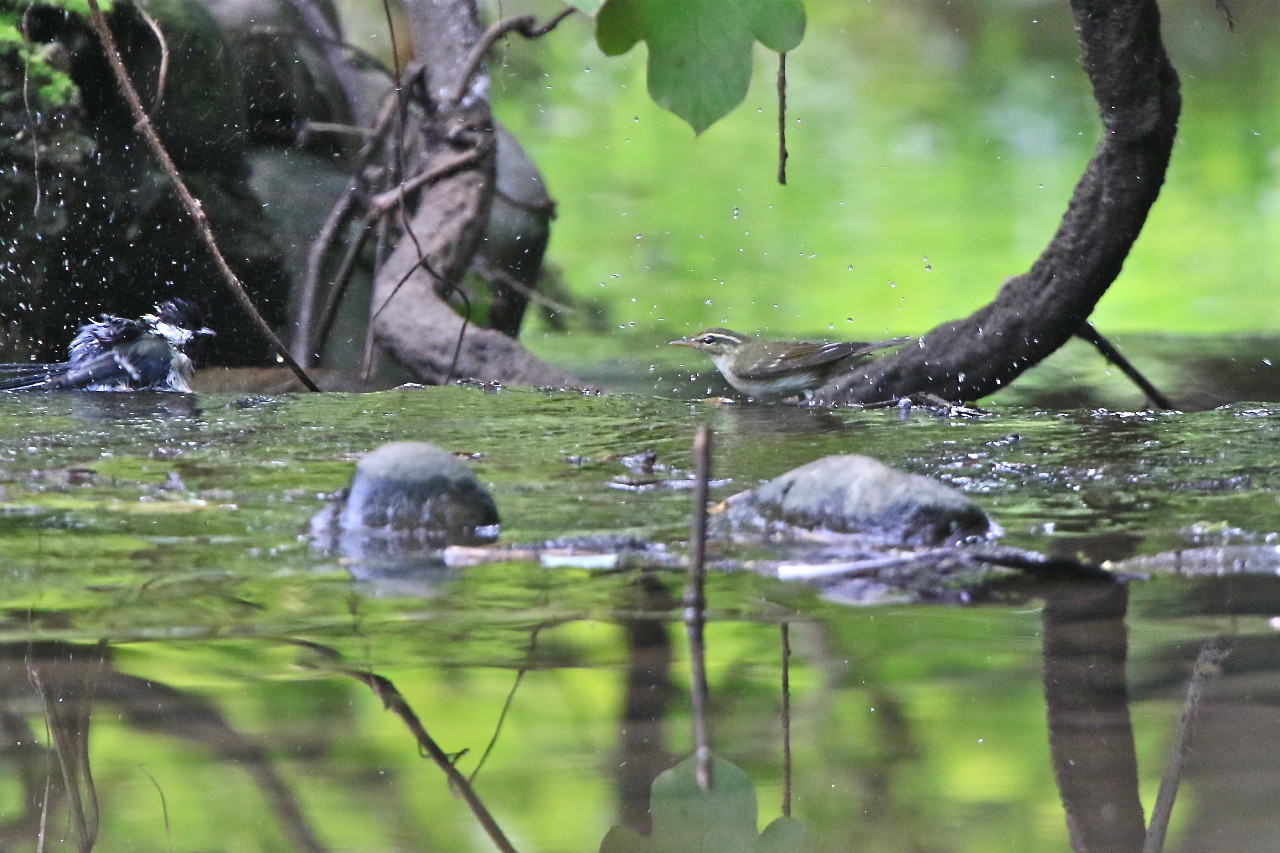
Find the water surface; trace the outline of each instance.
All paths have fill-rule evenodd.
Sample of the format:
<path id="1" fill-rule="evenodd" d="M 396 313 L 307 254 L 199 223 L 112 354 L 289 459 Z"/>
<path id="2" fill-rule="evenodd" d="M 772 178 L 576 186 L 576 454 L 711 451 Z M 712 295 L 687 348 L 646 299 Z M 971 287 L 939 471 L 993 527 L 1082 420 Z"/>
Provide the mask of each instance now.
<path id="1" fill-rule="evenodd" d="M 359 455 L 388 440 L 427 440 L 465 456 L 500 508 L 503 544 L 588 535 L 649 539 L 678 559 L 687 539 L 691 433 L 703 421 L 716 431 L 716 499 L 828 453 L 861 452 L 964 489 L 1005 528 L 1007 544 L 1143 570 L 1125 587 L 1005 583 L 957 604 L 852 606 L 750 571 L 713 574 L 708 593 L 709 728 L 715 753 L 747 773 L 761 829 L 788 808 L 818 850 L 1070 850 L 1068 823 L 1096 849 L 1125 849 L 1150 815 L 1190 684 L 1201 688 L 1167 849 L 1261 850 L 1275 847 L 1276 730 L 1275 573 L 1255 574 L 1277 531 L 1276 408 L 1256 403 L 1189 414 L 996 406 L 991 417 L 953 420 L 924 413 L 747 406 L 653 395 L 434 388 L 349 396 L 15 394 L 0 397 L 0 531 L 6 550 L 3 729 L 8 759 L 6 839 L 32 850 L 43 819 L 51 850 L 92 832 L 92 792 L 100 815 L 97 849 L 350 850 L 491 850 L 495 844 L 438 763 L 420 754 L 424 735 L 452 760 L 515 850 L 596 850 L 613 825 L 669 834 L 649 821 L 647 794 L 655 776 L 692 754 L 688 651 L 679 604 L 684 577 L 665 559 L 608 572 L 520 560 L 451 567 L 430 559 L 390 572 L 311 547 L 304 533 L 326 494 L 346 484 Z M 652 472 L 623 458 L 651 450 Z M 1193 682 L 1196 659 L 1209 642 L 1212 658 Z M 713 559 L 752 556 L 716 543 Z M 1178 573 L 1167 556 L 1188 554 Z"/>

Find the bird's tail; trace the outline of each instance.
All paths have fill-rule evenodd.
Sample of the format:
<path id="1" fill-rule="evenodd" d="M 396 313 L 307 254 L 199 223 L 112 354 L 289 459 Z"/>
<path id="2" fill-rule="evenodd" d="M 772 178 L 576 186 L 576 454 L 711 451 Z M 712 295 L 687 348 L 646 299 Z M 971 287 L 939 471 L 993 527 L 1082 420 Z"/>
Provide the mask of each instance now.
<path id="1" fill-rule="evenodd" d="M 0 364 L 0 391 L 11 391 L 28 390 L 43 387 L 54 375 L 57 365 L 34 363 L 16 363 Z"/>

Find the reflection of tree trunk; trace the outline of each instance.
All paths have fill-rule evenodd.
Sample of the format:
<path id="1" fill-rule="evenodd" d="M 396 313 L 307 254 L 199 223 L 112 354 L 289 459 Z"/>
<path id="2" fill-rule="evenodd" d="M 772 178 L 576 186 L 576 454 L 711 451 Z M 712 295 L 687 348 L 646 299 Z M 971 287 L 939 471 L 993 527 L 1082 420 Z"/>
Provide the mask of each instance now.
<path id="1" fill-rule="evenodd" d="M 1008 280 L 993 301 L 965 319 L 942 324 L 925 335 L 919 346 L 908 345 L 852 374 L 831 389 L 831 397 L 841 401 L 880 401 L 917 392 L 930 392 L 952 401 L 973 400 L 994 392 L 1064 344 L 1083 323 L 1117 275 L 1163 184 L 1181 106 L 1177 77 L 1162 46 L 1156 0 L 1070 0 L 1083 52 L 1083 62 L 1102 116 L 1103 136 L 1075 189 L 1056 234 L 1029 271 Z"/>
<path id="2" fill-rule="evenodd" d="M 628 652 L 628 660 L 617 772 L 620 823 L 646 836 L 650 831 L 649 799 L 651 785 L 658 774 L 675 762 L 666 747 L 665 723 L 673 691 L 669 679 L 672 660 L 672 645 L 664 617 L 635 617 L 622 618 Z M 645 574 L 637 581 L 635 600 L 628 603 L 626 610 L 643 613 L 667 613 L 676 605 L 666 588 L 653 575 Z"/>
<path id="3" fill-rule="evenodd" d="M 103 680 L 99 692 L 99 701 L 120 705 L 123 718 L 140 729 L 155 731 L 204 745 L 222 760 L 240 765 L 255 781 L 278 820 L 282 831 L 296 849 L 313 853 L 323 853 L 326 849 L 317 838 L 302 812 L 297 798 L 277 772 L 263 746 L 232 728 L 213 705 L 160 683 L 111 671 Z"/>
<path id="4" fill-rule="evenodd" d="M 310 828 L 292 791 L 287 787 L 271 763 L 264 747 L 231 728 L 214 706 L 157 682 L 115 672 L 107 646 L 47 642 L 0 645 L 0 704 L 22 707 L 28 702 L 33 689 L 40 695 L 67 790 L 55 785 L 50 807 L 63 795 L 70 795 L 77 823 L 81 828 L 81 850 L 91 849 L 97 823 L 97 804 L 88 762 L 88 725 L 94 704 L 115 705 L 122 718 L 137 727 L 205 745 L 222 760 L 242 765 L 263 791 L 284 832 L 296 849 L 318 853 L 325 850 Z M 6 734 L 15 731 L 22 719 L 12 712 L 0 713 L 0 724 Z M 20 825 L 0 825 L 0 839 L 9 837 Z M 44 795 L 42 790 L 33 793 L 37 804 Z M 31 825 L 27 815 L 20 826 Z"/>
<path id="5" fill-rule="evenodd" d="M 10 711 L 0 711 L 0 752 L 15 765 L 20 789 L 21 813 L 0 823 L 0 850 L 6 851 L 24 848 L 32 838 L 37 838 L 43 814 L 58 809 L 65 793 L 59 785 L 49 783 L 49 758 L 45 749 L 38 742 L 25 717 Z"/>
<path id="6" fill-rule="evenodd" d="M 1126 685 L 1127 634 L 1124 623 L 1129 591 L 1121 584 L 1086 586 L 1049 596 L 1043 614 L 1043 675 L 1052 761 L 1074 851 L 1132 853 L 1143 849 L 1145 832 L 1144 817 L 1138 793 L 1137 766 Z"/>
<path id="7" fill-rule="evenodd" d="M 64 653 L 50 663 L 30 654 L 25 661 L 28 679 L 42 700 L 46 724 L 52 737 L 64 788 L 68 797 L 81 853 L 90 853 L 96 841 L 99 825 L 99 806 L 88 754 L 89 727 L 97 685 L 108 668 L 107 646 L 103 643 L 93 646 L 66 645 Z"/>

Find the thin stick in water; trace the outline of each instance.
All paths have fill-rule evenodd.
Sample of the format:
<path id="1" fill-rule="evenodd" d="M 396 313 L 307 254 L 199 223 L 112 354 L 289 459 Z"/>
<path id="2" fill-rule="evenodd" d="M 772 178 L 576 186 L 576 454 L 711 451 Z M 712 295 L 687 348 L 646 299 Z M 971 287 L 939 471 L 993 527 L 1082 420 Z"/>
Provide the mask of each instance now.
<path id="1" fill-rule="evenodd" d="M 696 778 L 701 789 L 709 790 L 714 782 L 711 751 L 706 717 L 709 691 L 706 677 L 704 632 L 706 600 L 705 588 L 706 507 L 710 480 L 712 433 L 706 425 L 701 425 L 696 433 L 693 448 L 695 472 L 694 501 L 690 548 L 690 561 L 684 596 L 684 618 L 689 645 L 691 676 L 690 686 Z"/>
<path id="2" fill-rule="evenodd" d="M 787 185 L 786 166 L 789 155 L 786 142 L 786 52 L 780 52 L 779 57 L 779 62 L 776 80 L 776 84 L 778 104 L 778 148 L 777 181 L 780 185 Z"/>
<path id="3" fill-rule="evenodd" d="M 1103 357 L 1118 368 L 1139 387 L 1156 408 L 1173 411 L 1174 407 L 1166 396 L 1161 392 L 1140 372 L 1128 360 L 1118 349 L 1099 333 L 1093 325 L 1086 321 L 1082 324 L 1075 334 L 1095 347 Z"/>
<path id="4" fill-rule="evenodd" d="M 789 668 L 791 652 L 789 637 L 789 623 L 783 622 L 780 627 L 781 633 L 781 682 L 782 704 L 781 722 L 783 733 L 783 788 L 782 815 L 790 818 L 792 803 L 792 758 L 790 732 L 791 726 L 791 714 Z"/>

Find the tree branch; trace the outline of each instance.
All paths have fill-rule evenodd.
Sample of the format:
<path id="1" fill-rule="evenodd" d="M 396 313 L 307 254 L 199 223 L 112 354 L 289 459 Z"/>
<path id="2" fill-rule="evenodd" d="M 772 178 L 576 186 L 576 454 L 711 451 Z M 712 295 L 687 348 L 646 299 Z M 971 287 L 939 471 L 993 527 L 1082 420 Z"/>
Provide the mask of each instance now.
<path id="1" fill-rule="evenodd" d="M 1164 182 L 1180 109 L 1179 81 L 1161 43 L 1159 14 L 1155 0 L 1070 0 L 1083 52 L 1083 66 L 1092 84 L 1103 126 L 1103 136 L 1078 182 L 1056 234 L 1028 272 L 1007 280 L 993 301 L 964 319 L 942 324 L 923 336 L 917 345 L 909 345 L 846 376 L 817 396 L 827 402 L 875 402 L 927 391 L 950 401 L 972 401 L 996 391 L 1060 347 L 1078 330 L 1118 274 Z"/>
<path id="2" fill-rule="evenodd" d="M 451 99 L 450 92 L 483 91 L 485 87 L 473 81 L 484 72 L 470 63 L 485 40 L 477 19 L 474 0 L 417 0 L 406 5 L 416 54 L 423 62 L 421 74 L 425 104 L 418 105 L 410 114 L 421 126 L 426 150 L 414 157 L 423 175 L 431 176 L 411 214 L 397 217 L 404 233 L 376 275 L 370 326 L 376 343 L 428 383 L 447 382 L 452 375 L 522 385 L 576 385 L 574 378 L 543 363 L 502 332 L 471 327 L 444 301 L 457 287 L 477 252 L 490 211 L 495 185 L 495 147 L 493 125 L 487 101 L 482 97 Z M 387 198 L 400 199 L 398 188 Z"/>
<path id="3" fill-rule="evenodd" d="M 566 7 L 541 26 L 537 25 L 535 17 L 531 15 L 517 16 L 496 22 L 487 29 L 468 55 L 462 72 L 453 91 L 449 95 L 446 102 L 450 107 L 460 104 L 467 87 L 479 69 L 488 51 L 498 39 L 512 32 L 516 32 L 530 39 L 541 37 L 554 29 L 562 21 L 576 10 L 572 7 Z"/>

